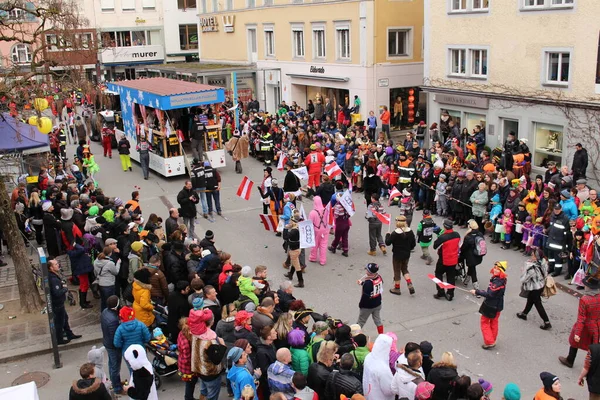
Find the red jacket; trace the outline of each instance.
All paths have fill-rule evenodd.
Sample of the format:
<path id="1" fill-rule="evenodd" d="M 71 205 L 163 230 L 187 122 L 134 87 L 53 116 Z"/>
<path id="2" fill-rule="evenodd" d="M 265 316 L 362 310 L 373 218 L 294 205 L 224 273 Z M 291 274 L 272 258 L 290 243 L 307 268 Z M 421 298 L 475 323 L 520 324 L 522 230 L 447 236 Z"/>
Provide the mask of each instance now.
<path id="1" fill-rule="evenodd" d="M 434 245 L 434 249 L 438 249 L 438 255 L 444 266 L 453 267 L 458 263 L 460 246 L 460 234 L 456 232 L 455 233 L 452 229 L 448 229 L 435 240 Z"/>
<path id="2" fill-rule="evenodd" d="M 569 337 L 569 346 L 588 351 L 590 344 L 600 343 L 600 294 L 597 294 L 593 296 L 585 295 L 579 301 L 578 314 L 576 323 L 574 324 Z M 574 337 L 575 335 L 580 337 L 580 342 L 575 342 Z"/>
<path id="3" fill-rule="evenodd" d="M 307 167 L 308 173 L 312 175 L 315 174 L 321 174 L 325 160 L 325 157 L 321 151 L 313 151 L 305 158 L 304 163 Z"/>

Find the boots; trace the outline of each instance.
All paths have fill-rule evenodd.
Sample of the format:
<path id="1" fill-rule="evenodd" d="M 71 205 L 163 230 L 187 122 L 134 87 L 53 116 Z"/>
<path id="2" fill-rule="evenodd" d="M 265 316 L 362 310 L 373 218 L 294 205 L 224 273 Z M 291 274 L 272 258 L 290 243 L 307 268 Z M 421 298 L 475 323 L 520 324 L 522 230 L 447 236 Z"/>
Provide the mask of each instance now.
<path id="1" fill-rule="evenodd" d="M 413 295 L 414 293 L 415 295 L 415 290 L 413 285 L 412 282 L 407 284 L 409 290 L 409 294 Z"/>
<path id="2" fill-rule="evenodd" d="M 96 299 L 100 299 L 100 295 L 98 290 L 96 290 L 92 289 L 93 297 Z M 91 284 L 90 286 L 92 286 Z"/>
<path id="3" fill-rule="evenodd" d="M 499 239 L 500 235 L 501 234 L 493 232 L 495 233 L 492 233 L 492 238 L 491 243 L 499 243 L 500 240 Z"/>
<path id="4" fill-rule="evenodd" d="M 291 267 L 288 273 L 284 274 L 285 277 L 289 280 L 293 280 L 294 273 L 295 271 L 293 267 Z"/>
<path id="5" fill-rule="evenodd" d="M 511 245 L 511 242 L 505 242 L 501 247 L 501 248 L 506 250 L 510 249 Z"/>
<path id="6" fill-rule="evenodd" d="M 384 332 L 384 326 L 382 325 L 378 326 L 377 325 L 377 330 L 378 334 L 383 334 Z"/>
<path id="7" fill-rule="evenodd" d="M 298 284 L 294 285 L 295 287 L 300 288 L 304 288 L 304 284 L 303 273 L 302 271 L 298 271 L 296 272 L 298 279 Z"/>
<path id="8" fill-rule="evenodd" d="M 379 246 L 381 251 L 382 251 L 383 255 L 386 255 L 387 253 L 386 246 L 382 245 Z"/>
<path id="9" fill-rule="evenodd" d="M 371 250 L 366 253 L 371 256 L 376 256 L 377 254 L 375 250 Z"/>
<path id="10" fill-rule="evenodd" d="M 93 306 L 91 303 L 87 302 L 87 292 L 85 292 L 79 291 L 79 303 L 81 308 L 84 309 L 93 308 Z"/>
<path id="11" fill-rule="evenodd" d="M 428 257 L 427 258 L 426 265 L 431 265 L 433 261 L 432 257 L 430 256 Z"/>

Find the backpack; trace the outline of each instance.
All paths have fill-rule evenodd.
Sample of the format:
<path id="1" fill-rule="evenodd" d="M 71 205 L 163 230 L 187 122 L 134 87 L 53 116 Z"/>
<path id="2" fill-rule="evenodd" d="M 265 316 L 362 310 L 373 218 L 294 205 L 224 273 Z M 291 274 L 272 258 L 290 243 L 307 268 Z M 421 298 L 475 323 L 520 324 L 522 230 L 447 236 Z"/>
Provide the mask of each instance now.
<path id="1" fill-rule="evenodd" d="M 357 374 L 358 379 L 362 382 L 363 375 L 364 369 L 364 363 L 359 360 L 358 357 L 357 358 L 354 350 L 350 353 L 354 356 L 356 363 L 355 368 L 353 368 L 354 372 Z"/>
<path id="2" fill-rule="evenodd" d="M 475 239 L 474 254 L 481 257 L 485 256 L 487 253 L 487 245 L 483 235 L 477 235 Z"/>
<path id="3" fill-rule="evenodd" d="M 557 294 L 557 288 L 554 280 L 551 276 L 547 276 L 545 282 L 545 284 L 542 291 L 542 296 L 546 298 L 548 298 Z"/>

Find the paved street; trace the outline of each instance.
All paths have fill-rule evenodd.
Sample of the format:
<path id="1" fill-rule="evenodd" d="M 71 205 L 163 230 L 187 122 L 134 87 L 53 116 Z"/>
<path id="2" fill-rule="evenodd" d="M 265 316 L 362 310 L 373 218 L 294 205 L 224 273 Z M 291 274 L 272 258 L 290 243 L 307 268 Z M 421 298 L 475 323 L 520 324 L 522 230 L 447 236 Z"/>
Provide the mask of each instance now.
<path id="1" fill-rule="evenodd" d="M 350 233 L 350 258 L 328 254 L 327 266 L 309 263 L 305 277 L 306 289 L 296 289 L 295 297 L 303 299 L 308 306 L 353 324 L 357 319 L 360 290 L 355 281 L 363 274 L 363 266 L 370 261 L 379 262 L 386 287 L 383 299 L 382 316 L 386 330 L 396 332 L 401 342 L 429 340 L 433 345 L 434 360 L 444 351 L 453 351 L 457 360 L 459 372 L 491 381 L 495 389 L 492 398 L 500 398 L 504 385 L 512 380 L 522 388 L 523 398 L 530 398 L 541 386 L 539 372 L 546 370 L 559 376 L 563 385 L 563 397 L 582 398 L 587 396 L 587 391 L 577 386 L 576 381 L 585 355 L 580 352 L 572 371 L 558 364 L 557 357 L 568 351 L 567 339 L 577 312 L 577 298 L 561 292 L 545 303 L 553 326 L 551 331 L 543 331 L 538 328 L 541 322 L 534 309 L 527 322 L 516 319 L 515 313 L 522 310 L 525 300 L 519 297 L 518 279 L 524 259 L 519 252 L 501 250 L 497 245 L 490 245 L 488 253 L 479 269 L 480 282 L 485 285 L 493 260 L 507 260 L 509 264 L 505 309 L 500 319 L 500 333 L 497 347 L 492 351 L 483 351 L 478 312 L 480 300 L 464 292 L 458 292 L 453 302 L 433 299 L 434 287 L 426 275 L 433 272 L 433 266 L 426 266 L 415 252 L 411 259 L 410 268 L 417 295 L 410 296 L 403 281 L 402 296 L 393 296 L 386 291 L 392 286 L 391 255 L 371 257 L 366 254 L 368 247 L 367 223 L 363 218 L 365 207 L 361 194 L 354 194 L 357 210 Z M 214 224 L 200 217 L 195 231 L 202 236 L 207 229 L 214 230 L 217 247 L 231 253 L 235 263 L 253 266 L 263 264 L 269 266 L 269 279 L 276 288 L 284 279 L 281 264 L 285 256 L 281 247 L 281 239 L 265 231 L 257 218 L 262 208 L 256 192 L 246 201 L 234 196 L 242 176 L 234 174 L 232 163 L 221 172 L 223 180 L 221 196 L 224 214 L 229 220 L 218 217 Z M 134 164 L 134 172 L 122 172 L 116 151 L 112 160 L 103 158 L 100 145 L 95 142 L 92 147 L 101 169 L 96 178 L 107 195 L 128 199 L 130 192 L 140 186 L 142 210 L 146 216 L 153 212 L 166 218 L 168 202 L 176 205 L 176 198 L 185 178 L 165 179 L 152 173 L 149 181 L 143 181 L 139 165 Z M 62 352 L 64 368 L 53 371 L 51 356 L 46 355 L 0 365 L 0 387 L 6 387 L 18 376 L 26 371 L 43 370 L 51 375 L 51 381 L 40 389 L 40 399 L 63 399 L 72 380 L 77 378 L 79 365 L 85 361 L 88 347 Z M 182 399 L 184 386 L 175 377 L 167 378 L 160 399 Z M 262 176 L 262 166 L 252 158 L 243 161 L 245 174 L 258 184 Z M 373 339 L 377 331 L 370 320 L 364 328 Z M 421 214 L 415 215 L 412 228 L 416 229 Z M 283 173 L 275 170 L 274 175 L 283 183 Z M 305 201 L 306 213 L 311 209 L 311 201 Z M 72 157 L 75 148 L 70 148 L 68 155 Z"/>

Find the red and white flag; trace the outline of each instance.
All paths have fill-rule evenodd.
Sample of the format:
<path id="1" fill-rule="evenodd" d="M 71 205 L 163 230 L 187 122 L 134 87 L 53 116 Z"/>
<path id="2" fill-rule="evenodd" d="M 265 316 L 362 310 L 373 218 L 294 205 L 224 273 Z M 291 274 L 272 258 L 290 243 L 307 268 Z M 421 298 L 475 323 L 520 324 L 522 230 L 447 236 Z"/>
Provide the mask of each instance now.
<path id="1" fill-rule="evenodd" d="M 262 223 L 267 231 L 271 231 L 275 232 L 277 228 L 278 224 L 278 221 L 276 217 L 270 214 L 259 214 Z"/>
<path id="2" fill-rule="evenodd" d="M 388 204 L 389 206 L 392 202 L 394 198 L 399 197 L 401 196 L 401 192 L 395 187 L 394 186 L 391 192 L 389 192 L 389 200 Z"/>
<path id="3" fill-rule="evenodd" d="M 279 157 L 277 168 L 279 171 L 283 171 L 284 169 L 284 167 L 287 162 L 287 156 L 285 156 L 285 153 L 281 152 L 280 152 L 278 157 Z"/>
<path id="4" fill-rule="evenodd" d="M 332 208 L 331 203 L 329 201 L 324 209 L 324 218 L 327 218 L 327 222 L 328 228 L 330 228 L 334 226 L 335 222 L 333 210 L 333 206 Z"/>
<path id="5" fill-rule="evenodd" d="M 427 274 L 428 278 L 430 279 L 435 283 L 442 289 L 453 289 L 456 287 L 455 286 L 446 282 L 444 282 L 437 278 L 432 274 Z"/>
<path id="6" fill-rule="evenodd" d="M 238 197 L 240 197 L 246 200 L 250 200 L 251 191 L 254 184 L 254 182 L 250 180 L 246 175 L 241 182 L 236 193 Z"/>
<path id="7" fill-rule="evenodd" d="M 373 213 L 377 218 L 380 221 L 384 224 L 387 225 L 389 225 L 391 220 L 391 214 L 380 213 L 375 211 L 373 211 Z"/>
<path id="8" fill-rule="evenodd" d="M 342 174 L 342 171 L 335 161 L 334 161 L 329 164 L 325 166 L 325 171 L 330 178 L 333 178 L 337 176 Z"/>

